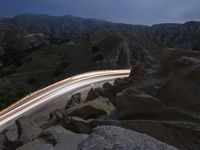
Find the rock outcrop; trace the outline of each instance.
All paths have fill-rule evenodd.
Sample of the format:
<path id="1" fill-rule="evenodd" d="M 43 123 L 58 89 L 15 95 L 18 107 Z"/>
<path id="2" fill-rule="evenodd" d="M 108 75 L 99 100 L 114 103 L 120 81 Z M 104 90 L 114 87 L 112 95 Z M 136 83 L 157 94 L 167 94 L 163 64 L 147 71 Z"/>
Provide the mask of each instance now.
<path id="1" fill-rule="evenodd" d="M 187 80 L 199 80 L 200 72 L 200 59 L 198 59 L 194 57 L 182 57 L 176 60 L 172 63 L 174 67 L 173 68 L 174 71 L 177 75 L 178 76 Z"/>
<path id="2" fill-rule="evenodd" d="M 116 149 L 121 150 L 131 150 L 135 149 L 148 150 L 161 150 L 159 149 L 166 150 L 175 150 L 177 149 L 173 147 L 163 143 L 147 135 L 143 134 L 133 131 L 113 126 L 101 126 L 96 128 L 95 128 L 93 133 L 85 140 L 83 141 L 79 147 L 79 150 L 92 150 L 96 149 L 101 150 L 106 150 L 104 149 L 112 150 Z"/>
<path id="3" fill-rule="evenodd" d="M 180 109 L 184 111 L 190 112 L 190 113 L 198 115 L 200 114 L 200 94 L 199 96 L 200 90 L 199 83 L 197 82 L 187 81 L 178 77 L 173 74 L 170 74 L 169 78 L 163 86 L 161 86 L 157 93 L 157 97 L 161 100 L 162 103 L 169 107 L 172 107 Z"/>
<path id="4" fill-rule="evenodd" d="M 94 118 L 96 119 L 104 117 L 110 113 L 110 112 L 114 110 L 114 106 L 110 103 L 108 99 L 101 97 L 98 98 L 87 102 L 71 108 L 66 110 L 65 114 L 68 116 L 71 116 L 80 117 L 84 119 L 90 119 Z"/>
<path id="5" fill-rule="evenodd" d="M 182 68 L 182 67 L 186 67 L 190 65 L 196 65 L 197 62 L 195 61 L 199 61 L 196 59 L 200 59 L 200 52 L 198 51 L 186 50 L 170 49 L 164 49 L 161 55 L 160 61 L 161 67 L 163 70 L 168 71 L 177 71 L 177 67 Z M 191 58 L 197 58 L 192 60 L 191 61 Z M 187 57 L 187 59 L 184 59 L 184 57 Z M 188 59 L 189 57 L 190 59 Z"/>
<path id="6" fill-rule="evenodd" d="M 158 99 L 155 98 L 142 92 L 132 88 L 128 88 L 130 89 L 126 89 L 120 93 L 118 93 L 116 98 L 115 101 L 116 105 L 116 109 L 118 113 L 120 119 L 136 119 L 145 117 L 149 116 L 150 117 L 157 116 L 165 110 L 165 108 Z"/>
<path id="7" fill-rule="evenodd" d="M 50 135 L 53 140 L 54 138 L 56 145 L 55 143 L 54 149 L 57 150 L 77 150 L 78 146 L 82 141 L 88 137 L 88 135 L 84 134 L 77 134 L 70 131 L 64 129 L 63 127 L 59 126 L 55 126 L 50 128 L 45 131 L 48 137 L 48 133 L 52 134 Z"/>
<path id="8" fill-rule="evenodd" d="M 37 125 L 31 122 L 26 118 L 21 118 L 17 120 L 16 123 L 18 127 L 19 139 L 21 142 L 26 143 L 34 139 L 39 136 L 42 131 Z"/>
<path id="9" fill-rule="evenodd" d="M 67 109 L 71 107 L 81 103 L 82 102 L 83 102 L 82 98 L 81 97 L 81 93 L 77 93 L 73 95 L 72 95 L 71 99 L 68 101 L 66 107 L 65 105 L 65 109 Z"/>
<path id="10" fill-rule="evenodd" d="M 145 133 L 145 134 L 155 138 L 163 142 L 173 146 L 181 150 L 190 150 L 190 149 L 194 150 L 198 150 L 199 148 L 200 143 L 199 130 L 199 123 L 195 123 L 180 121 L 167 121 L 153 120 L 155 121 L 149 120 L 106 120 L 102 122 L 102 125 L 117 126 L 127 129 L 136 131 L 141 133 Z"/>
<path id="11" fill-rule="evenodd" d="M 15 123 L 11 125 L 6 129 L 5 133 L 6 137 L 10 142 L 14 142 L 18 140 L 19 137 L 18 132 L 18 128 L 16 124 Z"/>
<path id="12" fill-rule="evenodd" d="M 86 102 L 87 101 L 93 100 L 99 97 L 99 94 L 92 88 L 88 93 L 86 98 Z"/>

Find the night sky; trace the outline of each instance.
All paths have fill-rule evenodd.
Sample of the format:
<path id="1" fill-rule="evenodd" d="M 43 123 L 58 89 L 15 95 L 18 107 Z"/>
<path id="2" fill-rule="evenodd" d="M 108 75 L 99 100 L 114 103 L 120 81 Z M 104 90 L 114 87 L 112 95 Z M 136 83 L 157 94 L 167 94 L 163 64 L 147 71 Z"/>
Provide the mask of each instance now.
<path id="1" fill-rule="evenodd" d="M 149 25 L 158 23 L 173 22 L 178 22 L 180 23 L 193 20 L 200 21 L 200 0 L 0 0 L 0 16 L 5 17 L 9 17 L 14 16 L 18 14 L 24 13 L 45 14 L 53 15 L 58 16 L 67 15 L 71 15 L 90 18 L 94 18 L 106 20 L 116 22 L 128 23 L 133 24 L 144 24 Z"/>

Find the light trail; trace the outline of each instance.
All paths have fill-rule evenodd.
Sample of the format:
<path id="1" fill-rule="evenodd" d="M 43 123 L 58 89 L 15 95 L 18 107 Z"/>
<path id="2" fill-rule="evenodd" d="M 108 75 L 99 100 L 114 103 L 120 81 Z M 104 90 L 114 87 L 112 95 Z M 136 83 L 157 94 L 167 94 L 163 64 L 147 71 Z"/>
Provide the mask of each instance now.
<path id="1" fill-rule="evenodd" d="M 0 112 L 0 130 L 2 130 L 8 126 L 23 115 L 27 115 L 43 107 L 47 104 L 53 101 L 56 102 L 56 100 L 64 96 L 65 95 L 70 94 L 72 90 L 73 91 L 80 89 L 88 85 L 90 85 L 96 83 L 108 81 L 111 81 L 117 78 L 123 78 L 128 76 L 130 72 L 130 70 L 114 70 L 108 71 L 110 70 L 106 70 L 102 71 L 95 71 L 82 74 L 71 77 L 53 84 L 49 86 L 30 94 L 9 107 L 5 109 Z"/>

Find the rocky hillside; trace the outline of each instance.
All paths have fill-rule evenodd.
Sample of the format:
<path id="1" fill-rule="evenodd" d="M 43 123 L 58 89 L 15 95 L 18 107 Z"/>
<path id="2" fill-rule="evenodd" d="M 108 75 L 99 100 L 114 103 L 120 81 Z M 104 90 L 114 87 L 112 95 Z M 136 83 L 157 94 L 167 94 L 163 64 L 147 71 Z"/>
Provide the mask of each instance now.
<path id="1" fill-rule="evenodd" d="M 12 149 L 22 150 L 92 150 L 96 149 L 101 150 L 175 150 L 200 150 L 200 107 L 199 103 L 200 95 L 200 52 L 194 51 L 171 49 L 164 49 L 161 56 L 160 62 L 160 66 L 156 69 L 145 68 L 143 64 L 136 64 L 128 78 L 115 80 L 114 84 L 105 83 L 102 88 L 92 88 L 85 97 L 80 93 L 75 93 L 70 99 L 66 99 L 66 106 L 62 108 L 55 110 L 49 114 L 31 121 L 29 116 L 21 118 L 5 130 L 0 135 L 0 148 L 4 150 L 14 150 Z"/>
<path id="2" fill-rule="evenodd" d="M 140 62 L 144 63 L 146 67 L 150 68 L 152 67 L 156 68 L 158 64 L 161 52 L 164 47 L 183 48 L 199 50 L 200 36 L 199 30 L 200 26 L 198 22 L 190 22 L 183 24 L 164 24 L 148 26 L 113 23 L 95 19 L 87 19 L 70 16 L 65 16 L 57 17 L 45 15 L 40 15 L 25 14 L 10 18 L 2 18 L 0 21 L 0 103 L 1 101 L 0 109 L 4 108 L 31 92 L 55 82 L 75 74 L 93 70 L 108 69 L 128 68 Z"/>
<path id="3" fill-rule="evenodd" d="M 15 61 L 33 51 L 38 47 L 50 43 L 60 43 L 67 42 L 71 39 L 76 38 L 84 38 L 88 39 L 95 33 L 99 31 L 106 30 L 123 31 L 134 34 L 141 39 L 146 39 L 150 40 L 160 46 L 186 49 L 199 50 L 200 30 L 200 22 L 188 22 L 184 24 L 161 24 L 150 26 L 134 25 L 114 23 L 104 21 L 95 19 L 86 19 L 77 17 L 69 16 L 65 16 L 57 17 L 45 15 L 40 15 L 24 14 L 11 18 L 3 18 L 0 22 L 0 50 L 3 61 L 5 65 L 11 62 Z"/>
<path id="4" fill-rule="evenodd" d="M 200 48 L 199 42 L 200 40 L 200 22 L 198 22 L 192 21 L 194 22 L 189 22 L 182 24 L 162 24 L 154 25 L 151 27 L 151 31 L 150 36 L 152 35 L 154 36 L 154 40 L 161 42 L 165 47 L 176 48 L 189 49 L 194 50 L 198 50 L 199 52 Z"/>
<path id="5" fill-rule="evenodd" d="M 0 22 L 0 40 L 1 50 L 3 54 L 2 59 L 4 65 L 9 64 L 7 63 L 18 61 L 22 57 L 33 51 L 38 47 L 45 44 L 50 43 L 62 43 L 67 42 L 71 39 L 76 38 L 84 38 L 89 39 L 90 35 L 98 31 L 102 31 L 103 29 L 129 31 L 136 31 L 140 29 L 146 28 L 146 26 L 141 26 L 122 24 L 117 24 L 100 20 L 92 19 L 85 19 L 77 17 L 69 16 L 56 17 L 45 15 L 40 15 L 25 14 L 10 18 L 3 18 Z"/>

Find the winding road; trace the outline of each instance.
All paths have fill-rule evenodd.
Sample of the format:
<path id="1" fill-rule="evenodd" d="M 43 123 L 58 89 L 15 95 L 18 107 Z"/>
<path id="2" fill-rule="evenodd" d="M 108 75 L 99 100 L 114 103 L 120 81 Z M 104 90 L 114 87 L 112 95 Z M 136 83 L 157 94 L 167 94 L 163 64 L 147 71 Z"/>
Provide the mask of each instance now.
<path id="1" fill-rule="evenodd" d="M 67 95 L 70 96 L 72 93 L 92 84 L 96 84 L 108 81 L 112 81 L 117 78 L 121 78 L 129 76 L 130 70 L 104 70 L 102 71 L 95 71 L 82 74 L 74 76 L 58 82 L 47 87 L 30 94 L 17 102 L 9 107 L 0 112 L 0 131 L 4 129 L 14 122 L 14 121 L 23 116 L 28 115 L 37 111 L 40 110 L 44 109 L 46 107 L 50 107 L 46 104 L 54 103 L 51 105 L 54 105 L 63 97 Z"/>

